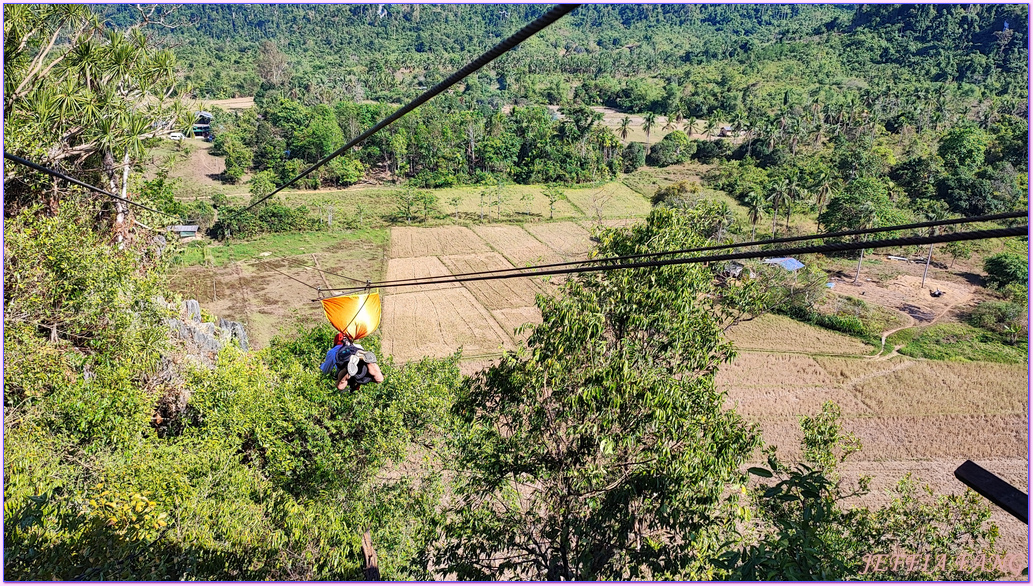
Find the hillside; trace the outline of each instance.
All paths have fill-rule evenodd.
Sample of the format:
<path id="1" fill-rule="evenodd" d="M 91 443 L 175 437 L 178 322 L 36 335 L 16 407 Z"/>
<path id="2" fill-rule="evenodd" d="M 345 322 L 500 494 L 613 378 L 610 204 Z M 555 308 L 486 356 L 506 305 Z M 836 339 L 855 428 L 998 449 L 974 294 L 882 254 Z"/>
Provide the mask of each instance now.
<path id="1" fill-rule="evenodd" d="M 952 470 L 969 458 L 1028 492 L 1028 236 L 870 249 L 873 234 L 923 237 L 933 232 L 899 225 L 1025 210 L 1028 205 L 1027 7 L 1018 5 L 586 5 L 489 67 L 278 193 L 273 192 L 477 53 L 543 12 L 543 5 L 4 5 L 5 151 L 98 186 L 85 188 L 4 159 L 4 577 L 21 580 L 802 580 L 1018 580 L 1028 557 L 1028 527 L 953 479 Z M 349 389 L 319 369 L 335 336 L 317 298 L 357 283 L 378 287 L 384 312 L 377 330 L 361 340 L 384 379 Z M 799 255 L 798 266 L 752 260 L 613 267 L 560 275 L 460 280 L 458 275 L 596 258 L 656 258 L 714 245 L 784 257 L 785 250 L 751 240 L 815 234 L 858 250 Z M 939 227 L 940 233 L 1024 225 L 1014 217 Z"/>

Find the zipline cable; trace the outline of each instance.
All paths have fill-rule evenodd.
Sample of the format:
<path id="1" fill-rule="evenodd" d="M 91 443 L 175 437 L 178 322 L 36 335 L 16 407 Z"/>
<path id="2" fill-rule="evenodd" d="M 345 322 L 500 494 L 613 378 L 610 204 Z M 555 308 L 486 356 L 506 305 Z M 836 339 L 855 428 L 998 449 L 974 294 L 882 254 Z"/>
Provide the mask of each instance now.
<path id="1" fill-rule="evenodd" d="M 107 196 L 137 207 L 166 216 L 179 219 L 179 217 L 147 206 L 127 199 L 121 196 L 92 185 L 85 183 L 53 169 L 48 168 L 4 151 L 3 157 L 15 163 L 23 165 L 90 190 Z"/>
<path id="2" fill-rule="evenodd" d="M 343 146 L 273 191 L 236 213 L 242 213 L 247 211 L 303 178 L 353 147 L 360 144 L 374 134 L 484 66 L 577 8 L 581 4 L 562 4 L 555 7 L 499 44 L 412 101 Z"/>
<path id="3" fill-rule="evenodd" d="M 577 261 L 571 261 L 524 267 L 452 274 L 451 277 L 461 277 L 490 274 L 496 274 L 533 269 L 553 268 L 634 259 L 652 258 L 680 254 L 685 254 L 793 242 L 908 230 L 923 228 L 1029 217 L 1027 209 L 1022 211 L 955 219 L 931 221 L 910 224 L 860 230 L 854 230 L 828 233 L 776 238 L 756 241 L 676 250 L 611 257 L 593 258 Z M 383 286 L 412 281 L 410 279 L 396 279 L 387 281 L 373 282 L 372 286 Z"/>
<path id="4" fill-rule="evenodd" d="M 271 261 L 263 261 L 263 264 L 266 264 L 267 268 L 269 268 L 278 273 L 286 277 L 310 288 L 318 291 L 322 290 L 318 286 L 314 286 L 308 283 L 294 277 L 268 264 Z"/>
<path id="5" fill-rule="evenodd" d="M 897 238 L 863 242 L 835 243 L 767 251 L 754 251 L 695 257 L 684 257 L 672 259 L 597 266 L 584 266 L 569 268 L 530 271 L 538 267 L 529 267 L 530 272 L 451 278 L 429 278 L 425 280 L 391 284 L 379 284 L 379 288 L 457 283 L 527 277 L 546 276 L 626 269 L 653 268 L 666 266 L 734 260 L 767 258 L 796 255 L 851 251 L 863 249 L 908 246 L 1020 236 L 1028 236 L 1029 225 L 1012 227 L 927 236 Z M 341 290 L 336 288 L 320 288 L 319 292 Z"/>

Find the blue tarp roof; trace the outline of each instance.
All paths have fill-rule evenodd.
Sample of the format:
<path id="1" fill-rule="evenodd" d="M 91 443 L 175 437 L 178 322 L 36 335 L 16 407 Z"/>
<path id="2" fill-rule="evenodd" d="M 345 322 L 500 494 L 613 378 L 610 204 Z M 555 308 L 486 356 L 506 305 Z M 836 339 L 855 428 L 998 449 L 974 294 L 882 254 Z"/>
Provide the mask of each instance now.
<path id="1" fill-rule="evenodd" d="M 776 264 L 789 271 L 794 271 L 804 267 L 805 265 L 799 261 L 793 258 L 770 258 L 762 261 L 767 264 Z"/>

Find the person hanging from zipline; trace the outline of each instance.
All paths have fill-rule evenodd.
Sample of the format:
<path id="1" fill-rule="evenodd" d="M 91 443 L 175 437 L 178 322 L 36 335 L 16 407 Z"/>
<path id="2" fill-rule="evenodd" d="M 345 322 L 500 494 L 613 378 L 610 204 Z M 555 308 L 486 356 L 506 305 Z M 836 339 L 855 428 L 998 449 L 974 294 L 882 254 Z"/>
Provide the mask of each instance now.
<path id="1" fill-rule="evenodd" d="M 335 378 L 339 391 L 349 387 L 353 390 L 357 390 L 363 385 L 371 382 L 382 383 L 384 378 L 373 352 L 368 351 L 356 342 L 373 332 L 379 325 L 381 314 L 381 305 L 378 292 L 365 294 L 338 296 L 321 300 L 327 319 L 338 331 L 333 344 L 320 367 L 322 372 Z"/>
<path id="2" fill-rule="evenodd" d="M 333 375 L 337 382 L 338 391 L 349 387 L 355 392 L 363 385 L 371 382 L 382 383 L 384 379 L 383 375 L 377 363 L 375 355 L 350 339 L 343 333 L 339 332 L 335 338 L 334 345 L 327 353 L 326 357 L 320 368 L 324 374 Z"/>

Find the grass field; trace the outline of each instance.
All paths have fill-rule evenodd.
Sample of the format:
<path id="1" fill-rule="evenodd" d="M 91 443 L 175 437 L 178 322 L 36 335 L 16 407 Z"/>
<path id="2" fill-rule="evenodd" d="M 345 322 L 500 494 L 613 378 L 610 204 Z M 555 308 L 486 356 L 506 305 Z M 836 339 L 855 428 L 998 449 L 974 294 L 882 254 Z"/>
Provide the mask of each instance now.
<path id="1" fill-rule="evenodd" d="M 887 338 L 887 347 L 902 345 L 898 352 L 911 357 L 938 360 L 980 361 L 1012 364 L 1025 364 L 1028 358 L 1028 345 L 1020 343 L 1013 346 L 1001 343 L 996 335 L 984 331 L 964 324 L 956 323 L 944 323 L 922 328 L 912 328 L 900 331 Z"/>
<path id="2" fill-rule="evenodd" d="M 266 234 L 251 240 L 225 243 L 204 239 L 196 240 L 186 244 L 178 261 L 183 266 L 201 265 L 224 266 L 232 262 L 282 257 L 332 251 L 339 253 L 344 252 L 353 248 L 371 245 L 377 246 L 386 244 L 388 232 L 382 229 L 367 229 L 361 230 L 330 232 L 317 231 L 296 233 Z"/>

